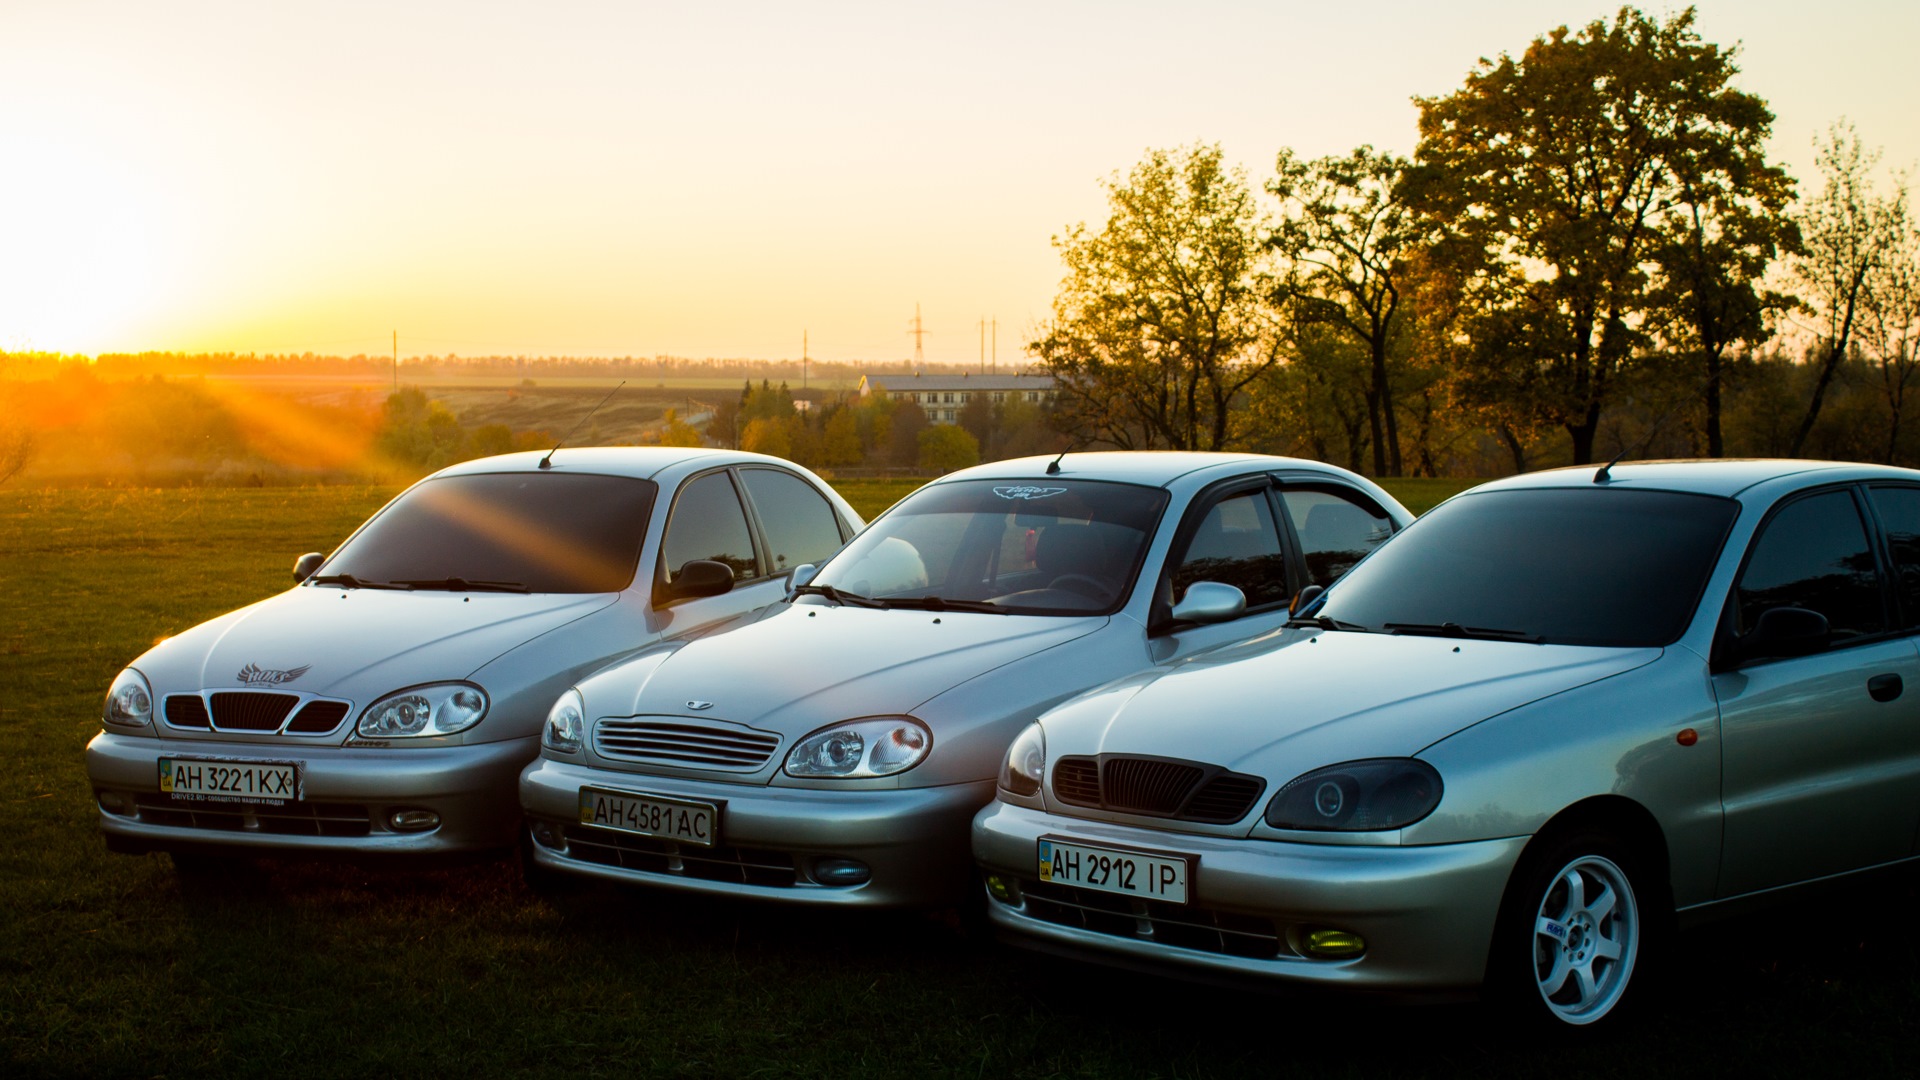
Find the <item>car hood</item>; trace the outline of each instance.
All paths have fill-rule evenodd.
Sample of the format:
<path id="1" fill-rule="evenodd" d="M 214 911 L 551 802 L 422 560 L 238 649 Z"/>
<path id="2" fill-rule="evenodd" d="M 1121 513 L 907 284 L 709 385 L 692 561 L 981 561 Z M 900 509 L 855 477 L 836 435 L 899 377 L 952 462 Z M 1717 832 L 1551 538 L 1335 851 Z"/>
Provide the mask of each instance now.
<path id="1" fill-rule="evenodd" d="M 1045 718 L 1048 756 L 1111 753 L 1160 756 L 1206 762 L 1282 783 L 1311 768 L 1367 757 L 1413 755 L 1456 732 L 1507 710 L 1651 663 L 1663 650 L 1541 645 L 1365 633 L 1288 630 L 1248 645 L 1215 650 L 1168 670 L 1123 681 L 1075 701 Z"/>
<path id="2" fill-rule="evenodd" d="M 157 695 L 211 688 L 285 689 L 367 703 L 375 696 L 425 682 L 466 678 L 493 659 L 527 641 L 610 604 L 618 594 L 511 594 L 299 587 L 202 624 L 157 645 L 133 664 L 151 680 Z"/>
<path id="3" fill-rule="evenodd" d="M 601 672 L 582 685 L 590 715 L 683 715 L 729 721 L 794 738 L 825 723 L 867 715 L 902 714 L 960 684 L 1012 662 L 1087 635 L 1107 624 L 1107 617 L 1070 618 L 882 609 L 787 603 L 740 627 L 653 653 Z"/>

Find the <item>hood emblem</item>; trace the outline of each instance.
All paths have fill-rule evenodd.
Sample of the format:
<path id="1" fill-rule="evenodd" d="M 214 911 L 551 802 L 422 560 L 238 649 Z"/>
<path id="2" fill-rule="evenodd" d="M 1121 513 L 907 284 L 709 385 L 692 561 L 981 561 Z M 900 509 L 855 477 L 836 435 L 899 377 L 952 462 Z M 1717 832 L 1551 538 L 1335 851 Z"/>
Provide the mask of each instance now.
<path id="1" fill-rule="evenodd" d="M 297 679 L 310 670 L 311 665 L 304 665 L 293 669 L 281 670 L 269 670 L 263 669 L 249 662 L 235 677 L 240 683 L 248 685 L 280 685 Z"/>
<path id="2" fill-rule="evenodd" d="M 1068 489 L 1061 487 L 1047 487 L 1027 485 L 1005 485 L 992 488 L 994 494 L 1004 499 L 1015 500 L 1038 500 L 1063 493 Z"/>
<path id="3" fill-rule="evenodd" d="M 715 703 L 711 701 L 695 700 L 690 700 L 685 703 L 688 709 L 694 711 L 704 711 L 712 708 Z"/>

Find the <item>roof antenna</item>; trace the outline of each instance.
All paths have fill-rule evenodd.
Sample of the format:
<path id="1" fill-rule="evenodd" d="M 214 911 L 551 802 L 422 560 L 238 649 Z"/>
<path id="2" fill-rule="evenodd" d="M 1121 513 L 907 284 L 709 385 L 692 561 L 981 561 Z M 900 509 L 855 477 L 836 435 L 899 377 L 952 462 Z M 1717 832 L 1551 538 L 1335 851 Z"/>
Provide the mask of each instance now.
<path id="1" fill-rule="evenodd" d="M 1064 450 L 1046 467 L 1045 472 L 1048 475 L 1057 475 L 1060 471 L 1060 462 L 1070 450 Z"/>
<path id="2" fill-rule="evenodd" d="M 1598 484 L 1610 483 L 1611 479 L 1610 470 L 1626 456 L 1628 449 L 1624 448 L 1609 462 L 1598 470 L 1593 479 L 1593 483 Z"/>
<path id="3" fill-rule="evenodd" d="M 625 384 L 623 379 L 571 429 L 541 460 L 537 467 L 543 470 L 550 469 L 552 456 L 578 431 L 580 427 Z"/>

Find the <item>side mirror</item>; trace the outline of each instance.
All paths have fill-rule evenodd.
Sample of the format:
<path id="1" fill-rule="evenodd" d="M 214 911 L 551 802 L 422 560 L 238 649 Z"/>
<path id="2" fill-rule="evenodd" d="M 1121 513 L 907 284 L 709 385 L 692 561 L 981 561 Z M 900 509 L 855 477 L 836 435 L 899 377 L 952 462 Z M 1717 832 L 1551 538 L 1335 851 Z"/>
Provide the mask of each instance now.
<path id="1" fill-rule="evenodd" d="M 1803 608 L 1781 607 L 1766 610 L 1747 634 L 1738 639 L 1735 648 L 1736 661 L 1743 662 L 1754 659 L 1797 657 L 1822 651 L 1829 645 L 1830 629 L 1828 620 L 1820 613 Z"/>
<path id="2" fill-rule="evenodd" d="M 728 565 L 714 560 L 690 560 L 682 566 L 675 580 L 661 589 L 659 599 L 664 601 L 721 595 L 731 590 L 734 582 L 733 570 Z"/>
<path id="3" fill-rule="evenodd" d="M 1201 581 L 1190 584 L 1182 599 L 1171 608 L 1170 616 L 1173 621 L 1204 624 L 1223 622 L 1239 617 L 1246 609 L 1245 595 L 1239 588 L 1222 583 Z"/>
<path id="4" fill-rule="evenodd" d="M 790 597 L 796 590 L 810 582 L 817 572 L 818 567 L 814 564 L 808 563 L 796 565 L 788 574 L 787 592 Z"/>
<path id="5" fill-rule="evenodd" d="M 296 584 L 302 583 L 316 572 L 325 560 L 325 554 L 318 552 L 309 552 L 298 557 L 293 567 L 293 579 Z"/>
<path id="6" fill-rule="evenodd" d="M 1300 590 L 1289 604 L 1288 611 L 1290 616 L 1297 615 L 1311 607 L 1325 591 L 1325 587 L 1317 584 L 1307 586 Z"/>

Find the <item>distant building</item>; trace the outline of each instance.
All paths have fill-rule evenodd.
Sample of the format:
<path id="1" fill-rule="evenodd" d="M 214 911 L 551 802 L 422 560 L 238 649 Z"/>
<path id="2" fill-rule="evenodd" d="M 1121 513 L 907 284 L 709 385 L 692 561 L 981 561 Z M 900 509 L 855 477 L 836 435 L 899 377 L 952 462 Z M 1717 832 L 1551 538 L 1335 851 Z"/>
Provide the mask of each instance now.
<path id="1" fill-rule="evenodd" d="M 1054 381 L 1050 375 L 915 374 L 870 374 L 861 376 L 857 392 L 863 396 L 882 392 L 899 401 L 911 401 L 919 405 L 932 423 L 954 423 L 965 406 L 977 395 L 987 396 L 993 403 L 1003 403 L 1015 396 L 1032 404 L 1040 404 L 1053 399 Z"/>

